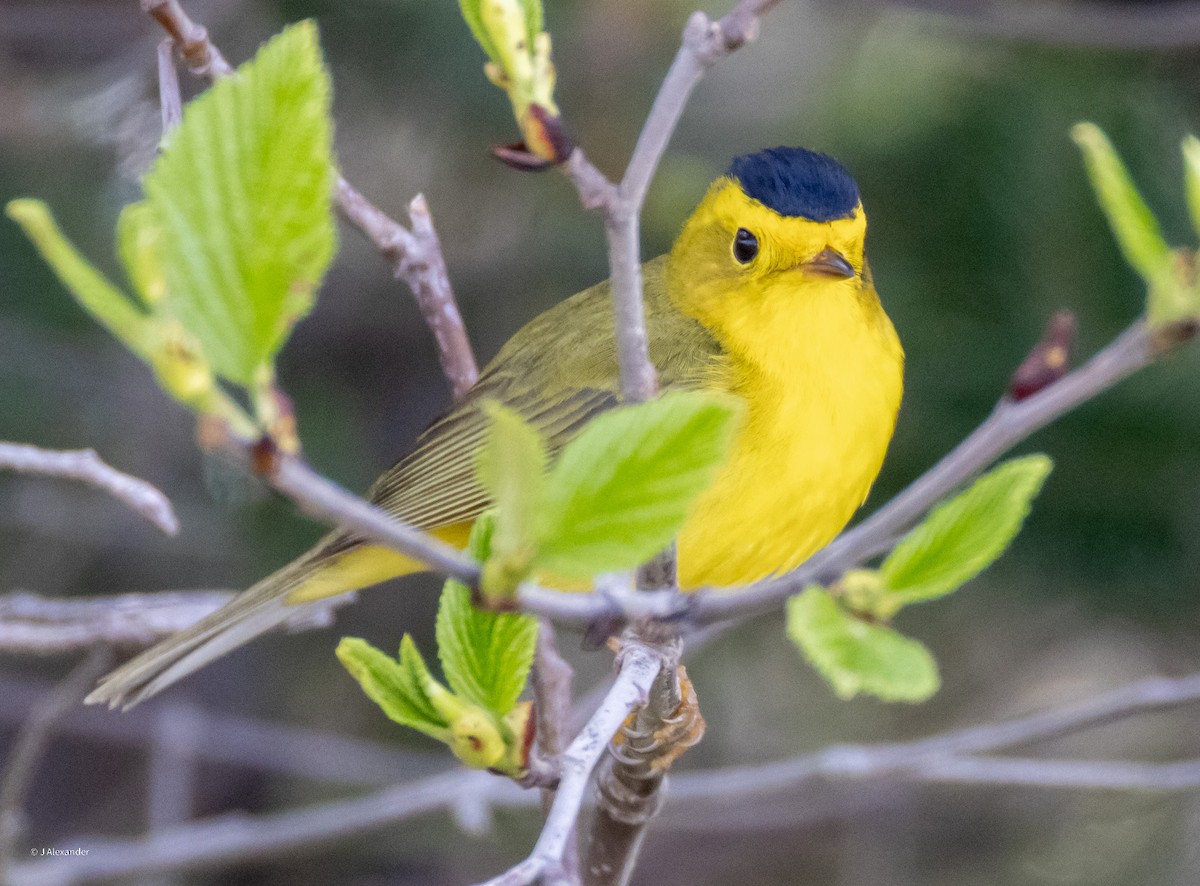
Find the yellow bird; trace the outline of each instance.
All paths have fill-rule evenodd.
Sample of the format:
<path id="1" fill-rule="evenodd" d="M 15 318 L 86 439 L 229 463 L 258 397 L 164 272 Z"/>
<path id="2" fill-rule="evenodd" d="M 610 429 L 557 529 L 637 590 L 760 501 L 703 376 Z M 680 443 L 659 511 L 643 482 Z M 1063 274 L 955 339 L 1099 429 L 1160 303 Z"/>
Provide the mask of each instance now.
<path id="1" fill-rule="evenodd" d="M 903 351 L 878 298 L 864 254 L 866 220 L 855 181 L 836 160 L 804 149 L 780 147 L 738 157 L 708 191 L 669 252 L 643 266 L 650 353 L 663 388 L 689 388 L 736 396 L 744 402 L 745 418 L 725 465 L 694 506 L 678 538 L 678 575 L 683 589 L 748 583 L 796 567 L 837 535 L 865 499 L 884 459 L 902 396 Z M 490 504 L 473 467 L 488 424 L 480 403 L 499 400 L 544 434 L 554 454 L 592 417 L 618 403 L 618 369 L 608 282 L 579 293 L 531 321 L 504 346 L 466 397 L 420 436 L 412 452 L 376 480 L 367 497 L 395 517 L 462 547 L 475 518 Z M 419 562 L 337 530 L 303 555 L 192 627 L 154 646 L 104 678 L 87 701 L 129 706 L 148 698 L 210 661 L 287 620 L 294 604 L 349 592 L 425 568 Z"/>

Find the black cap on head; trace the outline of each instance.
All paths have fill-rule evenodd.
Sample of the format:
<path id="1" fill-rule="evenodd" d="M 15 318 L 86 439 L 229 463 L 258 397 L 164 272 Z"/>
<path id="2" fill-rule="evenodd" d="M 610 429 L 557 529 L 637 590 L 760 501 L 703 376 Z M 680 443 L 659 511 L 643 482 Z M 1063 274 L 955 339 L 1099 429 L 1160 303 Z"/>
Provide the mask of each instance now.
<path id="1" fill-rule="evenodd" d="M 819 223 L 851 217 L 859 201 L 858 187 L 844 167 L 827 155 L 795 147 L 778 147 L 736 157 L 731 164 L 727 175 L 737 180 L 748 195 L 783 216 L 805 218 Z"/>

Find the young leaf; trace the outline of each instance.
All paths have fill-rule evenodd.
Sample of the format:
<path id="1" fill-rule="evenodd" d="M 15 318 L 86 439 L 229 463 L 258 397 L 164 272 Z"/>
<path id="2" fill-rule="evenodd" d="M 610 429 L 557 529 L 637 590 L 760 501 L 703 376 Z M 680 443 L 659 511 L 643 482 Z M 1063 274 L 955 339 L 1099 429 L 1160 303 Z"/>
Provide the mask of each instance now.
<path id="1" fill-rule="evenodd" d="M 443 741 L 450 739 L 450 723 L 435 707 L 424 688 L 426 681 L 432 679 L 408 634 L 402 640 L 401 659 L 397 661 L 359 638 L 347 637 L 341 640 L 336 650 L 337 656 L 345 668 L 360 684 L 365 693 L 394 721 Z"/>
<path id="2" fill-rule="evenodd" d="M 1092 123 L 1078 123 L 1072 129 L 1072 137 L 1081 149 L 1089 177 L 1101 208 L 1126 259 L 1143 278 L 1152 283 L 1169 270 L 1171 263 L 1171 250 L 1163 238 L 1157 221 L 1133 183 L 1126 168 L 1106 135 Z"/>
<path id="3" fill-rule="evenodd" d="M 46 204 L 36 199 L 15 199 L 6 205 L 6 214 L 20 225 L 51 269 L 84 309 L 88 312 L 131 350 L 147 361 L 153 358 L 154 333 L 151 319 L 79 253 L 58 227 Z"/>
<path id="4" fill-rule="evenodd" d="M 881 566 L 880 575 L 886 588 L 885 599 L 897 608 L 903 604 L 936 598 L 952 592 L 983 570 L 1002 554 L 1019 531 L 1052 466 L 1052 461 L 1044 455 L 1038 454 L 1008 461 L 980 478 L 967 490 L 937 507 L 897 545 Z"/>
<path id="5" fill-rule="evenodd" d="M 564 450 L 550 475 L 541 546 L 535 567 L 565 578 L 588 578 L 599 573 L 632 568 L 664 548 L 680 529 L 694 500 L 709 484 L 727 452 L 739 415 L 733 403 L 694 392 L 675 392 L 646 403 L 615 409 L 596 418 Z"/>
<path id="6" fill-rule="evenodd" d="M 481 482 L 490 495 L 496 510 L 494 535 L 491 539 L 488 554 L 476 558 L 482 561 L 491 556 L 501 558 L 517 572 L 527 568 L 537 546 L 540 514 L 544 507 L 548 456 L 543 438 L 514 412 L 493 401 L 483 405 L 489 417 L 489 434 L 477 458 L 476 471 Z"/>
<path id="7" fill-rule="evenodd" d="M 462 15 L 477 42 L 491 61 L 497 64 L 501 62 L 500 56 L 490 35 L 484 25 L 482 11 L 482 7 L 485 0 L 460 0 L 459 4 Z"/>
<path id="8" fill-rule="evenodd" d="M 295 323 L 310 310 L 316 289 L 334 252 L 335 232 L 330 206 L 335 171 L 331 160 L 330 83 L 321 59 L 315 24 L 306 21 L 290 27 L 267 43 L 253 59 L 186 106 L 182 122 L 144 182 L 147 202 L 161 231 L 160 257 L 166 274 L 170 310 L 199 342 L 217 373 L 250 388 L 258 368 L 270 362 Z"/>
<path id="9" fill-rule="evenodd" d="M 860 693 L 866 693 L 887 701 L 920 702 L 933 696 L 940 684 L 936 661 L 923 645 L 888 628 L 864 622 L 845 610 L 823 587 L 809 586 L 800 594 L 790 599 L 787 608 L 787 630 L 789 638 L 797 645 L 817 671 L 827 679 L 839 697 L 849 699 Z"/>
<path id="10" fill-rule="evenodd" d="M 470 590 L 459 581 L 449 580 L 444 585 L 436 621 L 436 635 L 442 668 L 450 687 L 461 697 L 480 706 L 500 719 L 513 710 L 524 687 L 532 663 L 537 632 L 537 621 L 533 617 L 516 613 L 497 613 L 482 611 L 472 606 Z M 468 548 L 472 556 L 481 561 L 489 559 L 488 536 L 491 530 L 491 515 L 486 513 L 475 522 Z"/>

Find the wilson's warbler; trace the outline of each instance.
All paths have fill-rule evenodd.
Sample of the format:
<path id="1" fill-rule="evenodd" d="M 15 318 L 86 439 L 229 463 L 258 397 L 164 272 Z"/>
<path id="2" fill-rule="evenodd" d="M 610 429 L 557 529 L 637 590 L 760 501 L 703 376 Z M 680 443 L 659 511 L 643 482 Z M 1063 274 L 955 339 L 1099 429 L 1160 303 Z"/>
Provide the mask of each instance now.
<path id="1" fill-rule="evenodd" d="M 744 400 L 745 418 L 727 461 L 711 487 L 700 496 L 678 539 L 678 574 L 682 588 L 744 584 L 795 567 L 837 535 L 863 501 L 882 464 L 901 400 L 903 353 L 892 324 L 881 307 L 864 254 L 866 220 L 856 184 L 840 164 L 824 155 L 797 148 L 775 148 L 739 157 L 710 188 L 669 253 L 643 266 L 650 352 L 662 386 L 718 391 Z M 474 459 L 488 426 L 480 403 L 493 398 L 513 409 L 539 430 L 556 452 L 592 417 L 618 403 L 617 368 L 609 285 L 602 282 L 533 319 L 506 344 L 462 401 L 423 433 L 412 452 L 374 483 L 367 497 L 398 518 L 462 547 L 474 519 L 489 503 L 474 473 Z M 105 678 L 87 701 L 133 705 L 288 618 L 289 604 L 337 595 L 423 568 L 404 556 L 336 530 L 311 550 L 194 626 L 151 648 Z"/>

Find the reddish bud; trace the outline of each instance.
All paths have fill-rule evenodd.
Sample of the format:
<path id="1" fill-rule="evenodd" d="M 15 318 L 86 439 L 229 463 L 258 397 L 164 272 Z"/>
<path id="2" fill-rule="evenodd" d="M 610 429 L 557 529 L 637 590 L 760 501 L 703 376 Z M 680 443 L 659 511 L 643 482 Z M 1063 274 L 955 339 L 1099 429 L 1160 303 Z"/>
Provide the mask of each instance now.
<path id="1" fill-rule="evenodd" d="M 269 436 L 263 435 L 250 447 L 250 465 L 252 473 L 260 477 L 268 477 L 274 474 L 278 467 L 281 456 L 280 452 L 274 441 Z"/>
<path id="2" fill-rule="evenodd" d="M 1016 402 L 1035 394 L 1059 380 L 1069 371 L 1077 324 L 1074 314 L 1064 310 L 1054 314 L 1047 326 L 1044 336 L 1015 371 L 1009 386 L 1009 396 Z"/>

